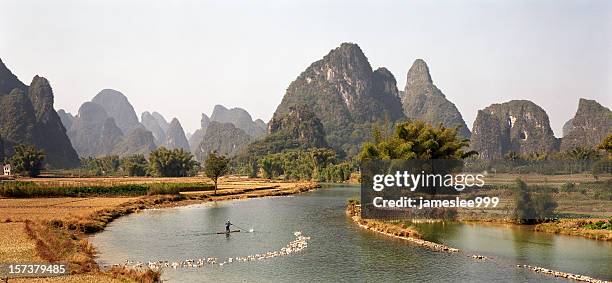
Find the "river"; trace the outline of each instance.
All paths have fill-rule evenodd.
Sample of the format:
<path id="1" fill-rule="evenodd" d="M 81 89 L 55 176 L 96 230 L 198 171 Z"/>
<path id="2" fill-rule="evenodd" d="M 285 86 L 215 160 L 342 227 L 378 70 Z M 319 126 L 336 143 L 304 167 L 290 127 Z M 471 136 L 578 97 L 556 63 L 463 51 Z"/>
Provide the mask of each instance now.
<path id="1" fill-rule="evenodd" d="M 259 261 L 241 262 L 197 268 L 164 269 L 162 278 L 171 282 L 272 281 L 276 282 L 383 281 L 466 281 L 474 282 L 507 281 L 557 281 L 561 280 L 516 267 L 516 264 L 528 264 L 605 279 L 612 279 L 612 243 L 536 232 L 523 227 L 462 224 L 427 224 L 422 227 L 426 238 L 461 249 L 459 254 L 435 252 L 359 228 L 345 214 L 347 199 L 359 197 L 359 187 L 336 186 L 322 188 L 317 191 L 291 196 L 221 202 L 145 211 L 120 218 L 111 223 L 104 231 L 93 236 L 91 240 L 99 252 L 98 263 L 102 265 L 120 264 L 127 260 L 146 262 L 162 260 L 174 261 L 209 257 L 228 258 L 278 250 L 294 239 L 293 231 L 302 231 L 305 236 L 309 236 L 308 247 L 298 253 Z M 225 230 L 223 225 L 227 218 L 244 230 L 254 229 L 252 233 L 234 233 L 228 237 L 211 233 Z M 487 255 L 491 260 L 473 260 L 471 254 Z"/>

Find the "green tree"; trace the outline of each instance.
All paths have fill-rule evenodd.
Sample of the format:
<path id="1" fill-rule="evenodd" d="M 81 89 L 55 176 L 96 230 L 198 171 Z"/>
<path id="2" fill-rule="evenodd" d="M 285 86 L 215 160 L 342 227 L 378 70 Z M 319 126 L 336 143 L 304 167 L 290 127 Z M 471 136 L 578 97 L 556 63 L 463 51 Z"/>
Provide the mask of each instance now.
<path id="1" fill-rule="evenodd" d="M 535 221 L 540 222 L 544 220 L 552 218 L 554 212 L 557 207 L 557 202 L 552 198 L 551 193 L 541 192 L 534 195 L 533 200 L 533 205 L 535 216 Z"/>
<path id="2" fill-rule="evenodd" d="M 612 154 L 612 134 L 609 134 L 602 142 L 602 143 L 598 145 L 598 149 L 605 150 L 608 154 Z"/>
<path id="3" fill-rule="evenodd" d="M 529 193 L 528 188 L 526 183 L 520 179 L 516 180 L 517 185 L 517 189 L 515 193 L 514 202 L 515 200 L 515 206 L 514 210 L 513 217 L 519 224 L 523 224 L 528 222 L 532 218 L 534 214 L 534 210 L 531 197 Z"/>
<path id="4" fill-rule="evenodd" d="M 254 158 L 250 158 L 248 162 L 248 174 L 249 178 L 257 178 L 257 177 L 259 170 L 259 165 L 256 159 Z"/>
<path id="5" fill-rule="evenodd" d="M 263 173 L 263 177 L 267 179 L 271 179 L 274 177 L 273 174 L 274 170 L 273 165 L 274 167 L 272 158 L 268 157 L 266 157 L 262 159 L 261 164 L 262 162 L 261 166 Z"/>
<path id="6" fill-rule="evenodd" d="M 14 147 L 15 153 L 10 159 L 9 162 L 12 166 L 12 169 L 18 174 L 24 174 L 28 176 L 33 177 L 38 176 L 43 168 L 43 162 L 45 158 L 45 154 L 44 151 L 36 149 L 33 145 L 24 145 L 20 144 Z"/>
<path id="7" fill-rule="evenodd" d="M 332 149 L 324 148 L 315 148 L 310 151 L 310 155 L 312 159 L 312 162 L 314 166 L 314 171 L 312 174 L 313 178 L 318 180 L 322 180 L 322 171 L 330 164 L 335 163 L 336 159 L 336 153 Z"/>
<path id="8" fill-rule="evenodd" d="M 102 175 L 117 175 L 119 172 L 121 164 L 121 160 L 119 156 L 117 155 L 111 155 L 107 156 L 101 157 L 97 159 L 98 166 L 100 167 L 102 171 Z"/>
<path id="9" fill-rule="evenodd" d="M 81 158 L 81 167 L 86 170 L 90 174 L 97 176 L 118 175 L 121 164 L 121 159 L 116 155 L 108 155 L 110 156 L 96 157 L 98 158 L 93 157 Z"/>
<path id="10" fill-rule="evenodd" d="M 531 192 L 525 182 L 520 179 L 517 179 L 517 189 L 515 193 L 515 206 L 513 216 L 517 223 L 522 224 L 526 224 L 537 223 L 552 217 L 554 212 L 557 207 L 557 203 L 548 192 Z"/>
<path id="11" fill-rule="evenodd" d="M 261 165 L 264 174 L 264 178 L 271 179 L 281 175 L 285 173 L 284 170 L 283 163 L 280 157 L 281 154 L 272 154 L 262 158 Z"/>
<path id="12" fill-rule="evenodd" d="M 396 159 L 461 159 L 466 158 L 477 153 L 472 151 L 466 152 L 462 149 L 468 146 L 468 140 L 463 140 L 458 137 L 458 128 L 446 128 L 441 125 L 434 127 L 421 121 L 408 121 L 396 125 L 394 133 L 389 138 L 376 137 L 375 141 L 364 143 L 359 154 L 359 159 L 379 159 L 383 160 Z"/>
<path id="13" fill-rule="evenodd" d="M 586 147 L 576 147 L 572 149 L 565 152 L 566 156 L 571 159 L 573 160 L 580 161 L 585 161 L 597 159 L 599 158 L 599 154 L 595 149 Z"/>
<path id="14" fill-rule="evenodd" d="M 149 154 L 149 169 L 152 175 L 164 177 L 179 177 L 192 176 L 196 174 L 199 164 L 193 159 L 193 155 L 181 148 L 177 149 L 169 150 L 164 147 L 160 147 Z"/>
<path id="15" fill-rule="evenodd" d="M 213 180 L 215 188 L 214 194 L 217 195 L 218 182 L 218 178 L 226 174 L 229 168 L 229 159 L 223 155 L 213 152 L 210 153 L 205 161 L 205 165 L 204 169 L 205 175 Z"/>
<path id="16" fill-rule="evenodd" d="M 121 167 L 124 174 L 128 176 L 145 176 L 147 172 L 148 163 L 144 155 L 140 154 L 135 154 L 133 155 L 127 156 L 121 159 Z"/>

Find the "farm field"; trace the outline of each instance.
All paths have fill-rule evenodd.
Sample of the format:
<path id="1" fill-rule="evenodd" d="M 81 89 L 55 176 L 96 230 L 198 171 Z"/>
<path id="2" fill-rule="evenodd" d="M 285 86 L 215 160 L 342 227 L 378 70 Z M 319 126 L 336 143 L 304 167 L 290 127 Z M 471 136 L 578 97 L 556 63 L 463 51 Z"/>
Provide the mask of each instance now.
<path id="1" fill-rule="evenodd" d="M 130 185 L 157 184 L 173 184 L 172 187 L 192 187 L 190 191 L 174 193 L 149 194 L 141 196 L 118 196 L 54 197 L 14 198 L 0 197 L 0 262 L 47 262 L 57 259 L 70 262 L 72 270 L 76 270 L 74 274 L 67 276 L 33 279 L 10 280 L 12 282 L 116 282 L 127 282 L 144 275 L 127 276 L 121 272 L 102 272 L 96 266 L 92 269 L 91 264 L 95 251 L 87 242 L 88 235 L 103 229 L 107 223 L 120 216 L 148 208 L 183 205 L 213 201 L 293 194 L 312 189 L 317 185 L 313 183 L 283 182 L 273 182 L 262 179 L 249 179 L 237 177 L 226 177 L 221 179 L 216 194 L 209 179 L 193 177 L 195 178 L 21 178 L 17 181 L 27 184 L 26 189 L 33 184 L 37 187 L 54 189 L 59 188 L 108 187 Z"/>

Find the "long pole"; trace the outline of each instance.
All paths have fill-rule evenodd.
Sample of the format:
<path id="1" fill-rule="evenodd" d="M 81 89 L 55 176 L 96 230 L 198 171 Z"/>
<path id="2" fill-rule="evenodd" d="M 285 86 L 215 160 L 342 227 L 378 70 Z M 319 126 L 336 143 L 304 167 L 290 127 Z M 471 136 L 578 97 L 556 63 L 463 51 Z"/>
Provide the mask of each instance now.
<path id="1" fill-rule="evenodd" d="M 242 228 L 239 226 L 232 223 L 230 224 L 234 226 L 235 226 L 240 229 L 243 230 L 247 230 L 243 228 Z"/>

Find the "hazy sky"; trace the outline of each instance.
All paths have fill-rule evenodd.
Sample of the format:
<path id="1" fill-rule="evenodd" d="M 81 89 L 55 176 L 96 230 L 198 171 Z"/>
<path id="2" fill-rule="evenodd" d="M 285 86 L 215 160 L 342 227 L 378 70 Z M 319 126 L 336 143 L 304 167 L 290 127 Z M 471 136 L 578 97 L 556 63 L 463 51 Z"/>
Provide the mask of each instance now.
<path id="1" fill-rule="evenodd" d="M 579 97 L 595 99 L 609 108 L 612 103 L 612 1 L 329 1 L 221 1 L 90 1 L 0 0 L 0 57 L 21 80 L 28 84 L 34 75 L 39 74 L 49 79 L 54 90 L 56 109 L 63 108 L 74 114 L 82 103 L 89 100 L 103 88 L 111 88 L 124 92 L 139 114 L 146 110 L 156 110 L 168 118 L 177 117 L 189 133 L 199 127 L 200 113 L 210 114 L 215 104 L 244 108 L 257 118 L 269 121 L 287 86 L 307 67 L 343 42 L 358 42 L 374 68 L 385 66 L 396 76 L 400 90 L 404 88 L 408 69 L 416 58 L 422 58 L 429 64 L 434 82 L 459 109 L 470 129 L 478 110 L 491 104 L 516 99 L 530 99 L 547 111 L 556 135 L 560 137 L 562 124 L 574 115 Z"/>

